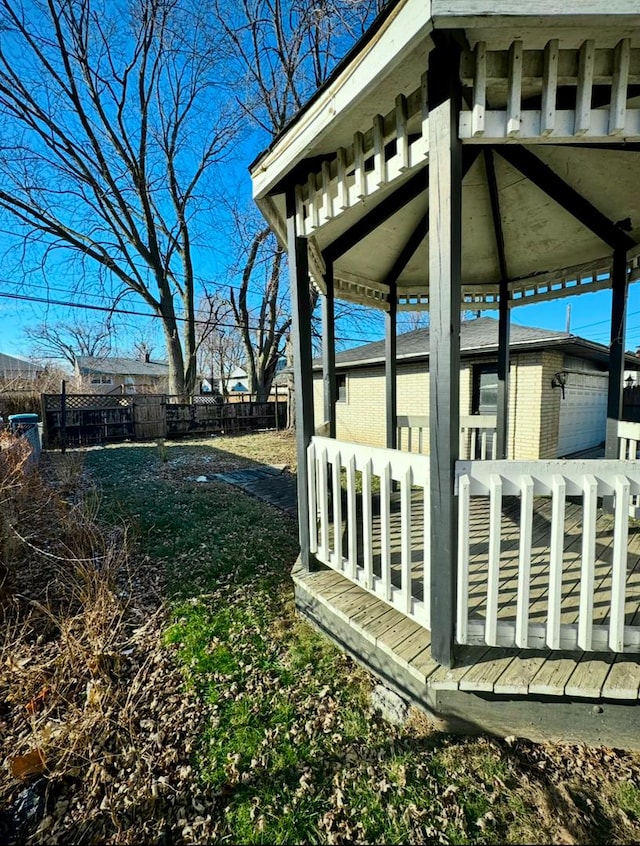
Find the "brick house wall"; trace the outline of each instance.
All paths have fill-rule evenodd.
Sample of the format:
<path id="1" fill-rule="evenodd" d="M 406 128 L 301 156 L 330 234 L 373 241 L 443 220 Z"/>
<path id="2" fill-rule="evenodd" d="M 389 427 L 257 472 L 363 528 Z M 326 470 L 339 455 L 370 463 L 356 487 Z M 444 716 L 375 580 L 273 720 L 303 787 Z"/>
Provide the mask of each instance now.
<path id="1" fill-rule="evenodd" d="M 565 356 L 561 352 L 539 351 L 512 354 L 510 365 L 510 385 L 508 455 L 510 459 L 531 460 L 555 458 L 557 455 L 561 391 L 550 386 L 554 373 L 563 369 Z M 336 403 L 336 435 L 338 439 L 382 447 L 386 445 L 385 392 L 384 368 L 382 364 L 359 368 L 355 367 L 337 372 L 346 376 L 345 399 Z M 429 415 L 429 373 L 425 362 L 397 363 L 397 415 Z M 473 365 L 480 363 L 488 363 L 486 358 L 464 359 L 460 374 L 460 415 L 471 414 L 473 375 Z M 317 370 L 314 374 L 314 410 L 316 425 L 324 421 L 322 375 Z M 428 452 L 428 439 L 423 451 Z"/>

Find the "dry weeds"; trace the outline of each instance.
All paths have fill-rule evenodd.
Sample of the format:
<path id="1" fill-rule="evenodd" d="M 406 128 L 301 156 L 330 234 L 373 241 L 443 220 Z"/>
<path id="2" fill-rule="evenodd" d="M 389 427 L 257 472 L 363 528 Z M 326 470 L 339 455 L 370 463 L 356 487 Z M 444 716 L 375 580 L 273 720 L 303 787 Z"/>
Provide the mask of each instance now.
<path id="1" fill-rule="evenodd" d="M 131 843 L 172 841 L 197 842 L 206 822 L 202 792 L 191 770 L 192 742 L 207 711 L 183 688 L 182 675 L 175 665 L 172 651 L 162 647 L 162 629 L 167 625 L 160 578 L 150 561 L 132 563 L 126 531 L 98 525 L 96 492 L 88 488 L 76 454 L 45 473 L 29 466 L 23 442 L 5 438 L 0 440 L 0 500 L 3 515 L 0 554 L 4 632 L 0 647 L 0 718 L 3 764 L 0 774 L 0 840 L 9 843 Z"/>

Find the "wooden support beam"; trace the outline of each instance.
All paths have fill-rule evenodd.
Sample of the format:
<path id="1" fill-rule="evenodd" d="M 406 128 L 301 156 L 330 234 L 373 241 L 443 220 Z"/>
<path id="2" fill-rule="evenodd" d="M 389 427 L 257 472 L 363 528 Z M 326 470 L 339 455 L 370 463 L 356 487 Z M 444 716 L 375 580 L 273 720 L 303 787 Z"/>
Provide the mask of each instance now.
<path id="1" fill-rule="evenodd" d="M 459 48 L 447 34 L 432 33 L 437 37 L 436 46 L 429 55 L 429 268 L 430 290 L 430 498 L 431 522 L 431 616 L 432 654 L 435 660 L 447 667 L 453 666 L 456 611 L 457 535 L 457 508 L 454 494 L 455 468 L 459 447 L 459 385 L 460 351 L 462 159 L 462 152 L 457 130 L 461 99 L 459 80 Z"/>
<path id="2" fill-rule="evenodd" d="M 496 454 L 493 459 L 506 459 L 508 450 L 508 429 L 509 365 L 510 317 L 508 279 L 508 273 L 498 191 L 492 148 L 484 148 L 484 156 L 487 181 L 489 190 L 497 252 L 500 271 L 498 364 L 497 373 L 498 383 L 496 440 Z"/>
<path id="3" fill-rule="evenodd" d="M 287 237 L 290 277 L 291 327 L 294 351 L 294 387 L 296 426 L 298 515 L 301 563 L 306 571 L 315 567 L 315 560 L 310 551 L 309 508 L 307 449 L 314 432 L 311 315 L 307 239 L 297 235 L 295 193 L 291 189 L 286 195 Z"/>
<path id="4" fill-rule="evenodd" d="M 610 220 L 534 154 L 523 146 L 515 145 L 498 145 L 493 149 L 501 156 L 604 242 L 614 250 L 628 250 L 635 246 L 633 239 Z"/>
<path id="5" fill-rule="evenodd" d="M 397 445 L 397 383 L 396 379 L 397 363 L 397 288 L 395 282 L 389 285 L 388 309 L 385 315 L 385 393 L 386 425 L 386 449 L 396 449 Z"/>
<path id="6" fill-rule="evenodd" d="M 336 382 L 335 359 L 335 327 L 334 298 L 334 284 L 333 263 L 325 261 L 326 268 L 325 277 L 326 294 L 322 298 L 322 324 L 323 328 L 322 341 L 323 389 L 324 422 L 329 424 L 329 437 L 336 438 Z"/>

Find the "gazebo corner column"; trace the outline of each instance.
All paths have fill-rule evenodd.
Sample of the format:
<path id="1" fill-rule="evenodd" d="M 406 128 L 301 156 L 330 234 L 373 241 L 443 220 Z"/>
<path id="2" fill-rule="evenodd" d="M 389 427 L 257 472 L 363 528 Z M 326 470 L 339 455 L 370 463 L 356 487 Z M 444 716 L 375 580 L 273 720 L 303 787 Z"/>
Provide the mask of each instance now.
<path id="1" fill-rule="evenodd" d="M 460 106 L 459 50 L 453 39 L 444 32 L 429 56 L 428 83 L 429 123 L 429 287 L 430 309 L 430 501 L 431 523 L 431 648 L 434 659 L 446 667 L 453 667 L 456 609 L 457 537 L 457 511 L 455 495 L 455 469 L 459 448 L 459 387 L 460 353 L 462 160 L 458 129 L 458 118 Z"/>
<path id="2" fill-rule="evenodd" d="M 311 571 L 316 565 L 315 557 L 310 553 L 310 535 L 307 448 L 314 434 L 311 309 L 307 238 L 297 235 L 294 191 L 288 190 L 287 195 L 287 244 L 290 274 L 291 326 L 294 354 L 294 397 L 295 405 L 297 461 L 297 491 L 300 555 L 303 568 Z"/>
<path id="3" fill-rule="evenodd" d="M 610 347 L 606 439 L 605 457 L 615 459 L 619 457 L 618 433 L 618 423 L 622 415 L 625 344 L 626 311 L 628 287 L 627 252 L 621 248 L 614 251 L 612 277 L 611 338 Z M 613 504 L 607 500 L 606 504 L 609 508 Z"/>

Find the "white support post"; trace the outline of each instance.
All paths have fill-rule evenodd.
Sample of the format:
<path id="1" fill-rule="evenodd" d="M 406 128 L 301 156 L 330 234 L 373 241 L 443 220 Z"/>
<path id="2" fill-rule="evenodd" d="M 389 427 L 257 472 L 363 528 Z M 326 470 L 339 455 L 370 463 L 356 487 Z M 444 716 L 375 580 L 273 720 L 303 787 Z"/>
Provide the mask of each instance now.
<path id="1" fill-rule="evenodd" d="M 364 137 L 362 132 L 355 132 L 353 142 L 354 158 L 355 191 L 357 200 L 363 199 L 366 194 L 366 179 L 364 159 Z"/>

